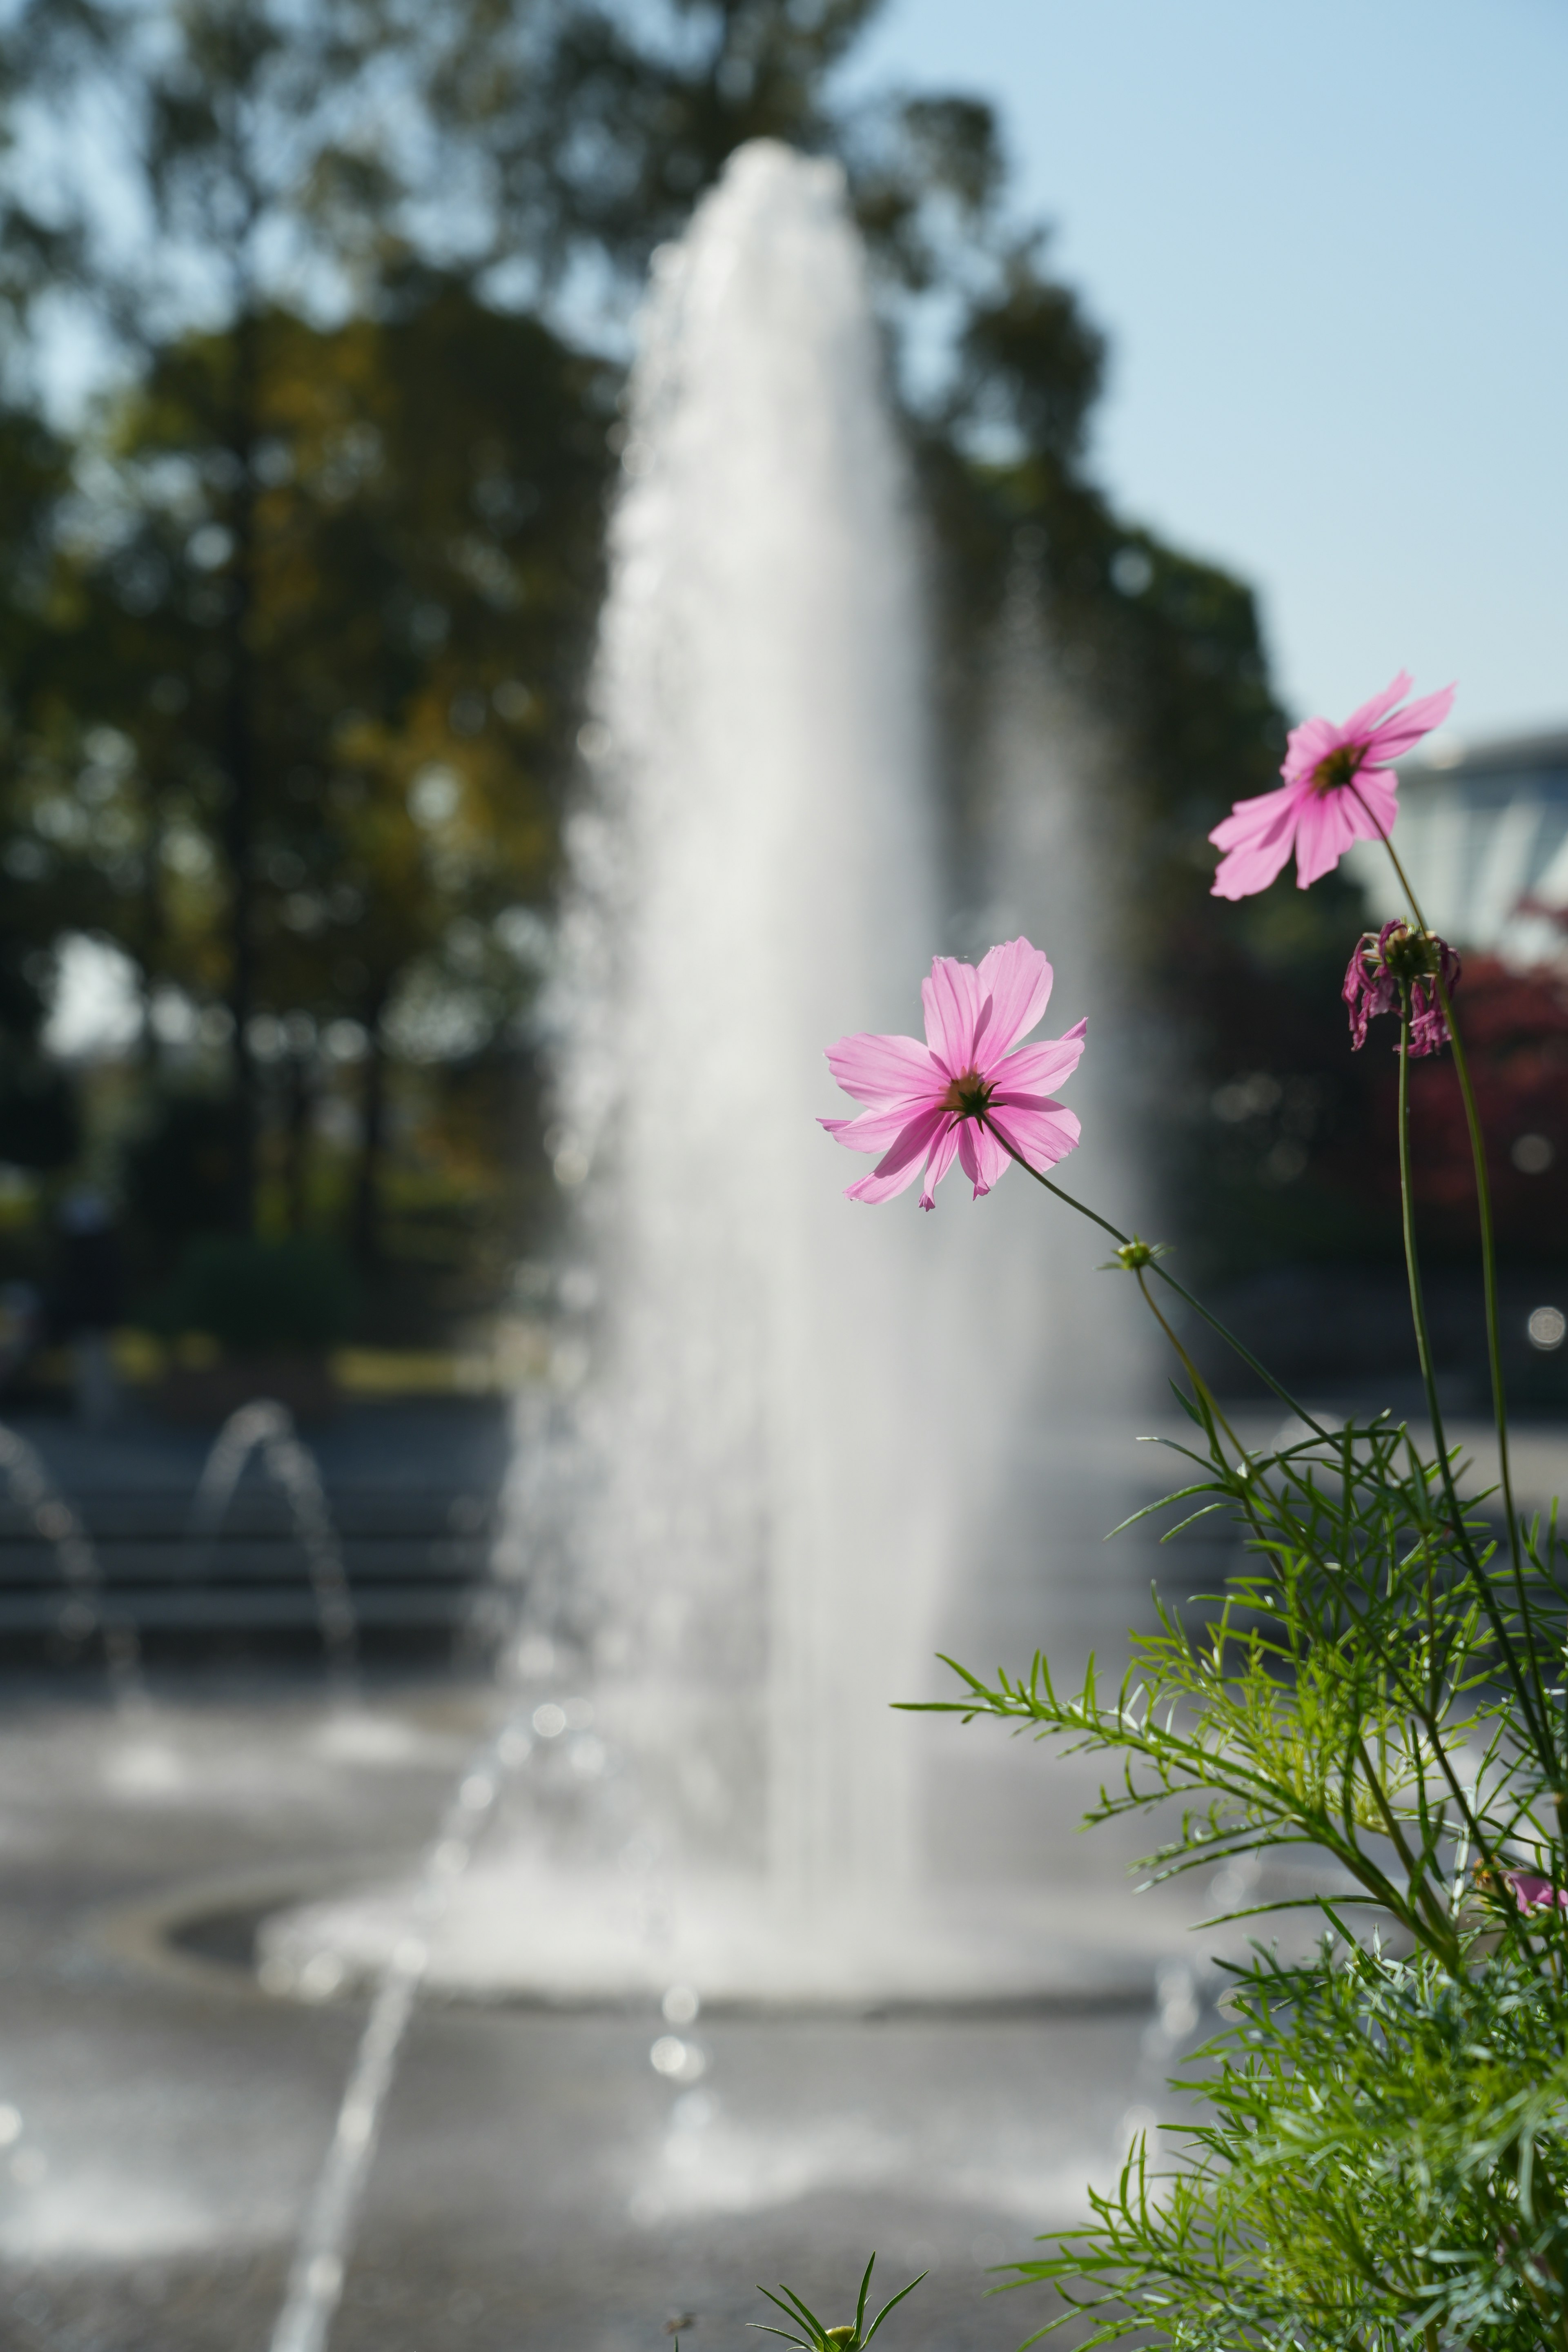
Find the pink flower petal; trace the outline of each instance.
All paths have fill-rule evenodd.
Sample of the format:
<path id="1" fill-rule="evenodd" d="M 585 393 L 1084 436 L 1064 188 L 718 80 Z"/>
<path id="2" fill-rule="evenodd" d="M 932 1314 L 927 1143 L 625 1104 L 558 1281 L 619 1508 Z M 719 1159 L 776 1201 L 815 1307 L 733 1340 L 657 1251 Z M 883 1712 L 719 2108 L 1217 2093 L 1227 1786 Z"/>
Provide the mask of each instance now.
<path id="1" fill-rule="evenodd" d="M 1081 1020 L 1062 1037 L 1023 1048 L 987 1066 L 984 1073 L 995 1088 L 994 1099 L 1007 1102 L 1024 1096 L 1045 1096 L 1068 1076 L 1080 1060 L 1086 1042 L 1087 1020 Z"/>
<path id="2" fill-rule="evenodd" d="M 1265 888 L 1276 878 L 1290 855 L 1302 799 L 1300 787 L 1285 787 L 1239 804 L 1209 838 L 1229 852 L 1217 866 L 1210 894 L 1235 900 Z M 1248 811 L 1262 810 L 1265 803 L 1269 804 L 1264 817 L 1249 816 Z"/>
<path id="3" fill-rule="evenodd" d="M 991 999 L 991 1009 L 977 1036 L 987 1066 L 1035 1026 L 1046 1011 L 1053 983 L 1053 969 L 1047 957 L 1021 937 L 990 949 L 977 968 L 979 997 Z"/>
<path id="4" fill-rule="evenodd" d="M 948 1171 L 959 1147 L 961 1132 L 967 1123 L 952 1117 L 945 1132 L 939 1137 L 928 1160 L 919 1205 L 928 1211 L 933 1208 L 935 1190 Z"/>
<path id="5" fill-rule="evenodd" d="M 1356 776 L 1353 793 L 1348 790 L 1342 795 L 1353 814 L 1356 838 L 1382 839 L 1392 833 L 1398 816 L 1397 778 L 1392 772 L 1381 769 L 1364 769 Z"/>
<path id="6" fill-rule="evenodd" d="M 1417 700 L 1375 728 L 1368 738 L 1368 764 L 1382 766 L 1398 759 L 1449 716 L 1458 686 L 1454 685 Z"/>
<path id="7" fill-rule="evenodd" d="M 1353 839 L 1372 835 L 1374 829 L 1352 792 L 1347 789 L 1309 798 L 1302 807 L 1296 835 L 1297 886 L 1303 889 L 1333 868 Z"/>
<path id="8" fill-rule="evenodd" d="M 1324 757 L 1342 744 L 1342 731 L 1325 718 L 1313 717 L 1290 730 L 1287 740 L 1287 751 L 1281 772 L 1288 784 L 1298 784 L 1308 780 Z"/>
<path id="9" fill-rule="evenodd" d="M 951 1115 L 938 1111 L 922 1113 L 909 1124 L 875 1170 L 847 1189 L 847 1197 L 855 1201 L 876 1204 L 898 1196 L 914 1181 L 932 1145 L 936 1142 Z"/>
<path id="10" fill-rule="evenodd" d="M 974 1185 L 973 1198 L 981 1197 L 981 1188 L 978 1179 L 979 1163 L 976 1155 L 976 1138 L 980 1131 L 973 1120 L 965 1119 L 961 1123 L 958 1137 L 958 1151 L 961 1166 Z"/>
<path id="11" fill-rule="evenodd" d="M 952 958 L 934 957 L 930 976 L 921 985 L 928 1045 L 951 1077 L 960 1076 L 974 1066 L 974 1037 L 984 1002 L 976 969 Z"/>
<path id="12" fill-rule="evenodd" d="M 858 1100 L 880 1107 L 905 1101 L 912 1103 L 925 1096 L 942 1092 L 951 1074 L 940 1072 L 927 1045 L 908 1036 L 860 1033 L 845 1038 L 827 1049 L 826 1058 L 837 1083 Z"/>
<path id="13" fill-rule="evenodd" d="M 897 1197 L 912 1184 L 921 1171 L 918 1158 L 901 1171 L 885 1178 L 874 1171 L 847 1189 L 845 1196 L 849 1201 L 872 1205 L 879 1205 Z"/>
<path id="14" fill-rule="evenodd" d="M 917 1106 L 900 1105 L 874 1108 L 848 1119 L 822 1118 L 818 1123 L 843 1146 L 855 1150 L 884 1152 L 893 1146 L 911 1122 L 923 1110 L 933 1110 L 940 1106 L 934 1102 Z"/>
<path id="15" fill-rule="evenodd" d="M 1051 1101 L 1037 1108 L 1005 1106 L 998 1115 L 994 1103 L 988 1113 L 1000 1136 L 1012 1144 L 1029 1166 L 1042 1171 L 1062 1159 L 1077 1146 L 1082 1129 L 1076 1115 L 1061 1104 Z"/>
<path id="16" fill-rule="evenodd" d="M 1286 784 L 1236 803 L 1230 814 L 1213 829 L 1208 838 L 1215 846 L 1227 851 L 1244 848 L 1269 849 L 1279 836 L 1286 840 L 1280 861 L 1289 854 L 1289 840 L 1302 795 L 1300 785 Z"/>
<path id="17" fill-rule="evenodd" d="M 1388 687 L 1358 708 L 1335 731 L 1340 744 L 1365 740 L 1377 722 L 1409 692 L 1414 682 L 1412 676 L 1402 668 Z"/>
<path id="18" fill-rule="evenodd" d="M 1289 856 L 1289 846 L 1287 843 L 1277 854 L 1248 849 L 1233 852 L 1218 864 L 1211 887 L 1211 895 L 1236 901 L 1266 889 L 1274 881 Z"/>
<path id="19" fill-rule="evenodd" d="M 961 1166 L 973 1185 L 973 1197 L 977 1200 L 987 1193 L 1008 1163 L 1008 1155 L 994 1135 L 974 1120 L 967 1119 L 963 1124 L 958 1145 Z"/>

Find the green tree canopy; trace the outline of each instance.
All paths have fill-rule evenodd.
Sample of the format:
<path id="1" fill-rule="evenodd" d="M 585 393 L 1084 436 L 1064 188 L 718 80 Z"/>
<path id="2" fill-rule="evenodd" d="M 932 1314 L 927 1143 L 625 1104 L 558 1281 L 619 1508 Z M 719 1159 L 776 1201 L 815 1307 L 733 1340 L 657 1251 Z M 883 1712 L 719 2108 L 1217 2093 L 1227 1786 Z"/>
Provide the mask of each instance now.
<path id="1" fill-rule="evenodd" d="M 443 971 L 448 1026 L 456 994 L 470 1046 L 500 1031 L 525 996 L 531 977 L 506 947 L 510 912 L 547 904 L 555 871 L 558 803 L 598 590 L 602 491 L 616 378 L 531 319 L 485 309 L 458 280 L 406 271 L 375 315 L 326 329 L 277 308 L 249 322 L 257 479 L 242 551 L 225 427 L 235 332 L 187 335 L 157 352 L 143 377 L 104 412 L 91 523 L 70 568 L 71 624 L 55 643 L 57 688 L 82 741 L 95 730 L 115 747 L 113 793 L 75 820 L 84 836 L 124 835 L 133 850 L 112 872 L 103 920 L 147 974 L 205 1002 L 226 995 L 224 845 L 229 804 L 222 761 L 234 567 L 246 562 L 248 757 L 255 772 L 249 1019 L 359 1024 L 374 1069 L 400 1017 L 407 1032 Z M 81 795 L 68 755 L 58 762 L 33 821 Z M 382 1137 L 371 1119 L 365 1156 L 374 1164 Z"/>
<path id="2" fill-rule="evenodd" d="M 237 1222 L 254 1212 L 258 1022 L 353 1020 L 370 1038 L 368 1167 L 378 1150 L 381 1050 L 398 1038 L 495 1034 L 520 988 L 496 920 L 548 897 L 598 571 L 607 430 L 630 300 L 647 262 L 743 142 L 767 136 L 840 160 L 882 290 L 890 362 L 936 528 L 949 765 L 962 831 L 985 646 L 1022 565 L 1076 685 L 1114 738 L 1135 815 L 1141 953 L 1152 981 L 1185 985 L 1215 815 L 1270 781 L 1282 734 L 1246 587 L 1124 521 L 1095 478 L 1090 432 L 1105 348 L 1035 224 L 1016 216 L 995 113 L 963 92 L 848 93 L 872 0 L 24 0 L 0 44 L 0 287 L 24 306 L 47 264 L 119 372 L 79 453 L 47 712 L 13 759 L 21 859 L 73 880 L 77 922 L 111 930 L 150 978 L 227 1004 L 232 1035 Z M 1302 910 L 1281 924 L 1272 902 L 1204 919 L 1232 962 L 1301 947 Z M 38 107 L 47 99 L 67 151 L 92 119 L 120 125 L 97 175 L 37 170 Z M 1304 915 L 1310 949 L 1333 908 L 1324 892 Z"/>

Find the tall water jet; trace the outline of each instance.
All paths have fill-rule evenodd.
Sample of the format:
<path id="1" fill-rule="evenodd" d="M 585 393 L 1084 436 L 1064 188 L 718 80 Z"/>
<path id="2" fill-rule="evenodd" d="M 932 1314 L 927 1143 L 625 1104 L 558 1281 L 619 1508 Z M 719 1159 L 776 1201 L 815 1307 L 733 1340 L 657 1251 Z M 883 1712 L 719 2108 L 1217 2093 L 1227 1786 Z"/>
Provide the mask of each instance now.
<path id="1" fill-rule="evenodd" d="M 659 257 L 635 382 L 591 735 L 596 790 L 574 827 L 574 957 L 557 1166 L 592 1187 L 584 1213 L 605 1294 L 602 1370 L 587 1404 L 603 1491 L 584 1550 L 601 1608 L 599 1666 L 616 1679 L 634 1664 L 675 1743 L 658 1773 L 687 1843 L 737 1858 L 758 1825 L 773 1877 L 802 1899 L 900 1883 L 911 1867 L 905 1728 L 884 1718 L 910 1661 L 896 1630 L 922 1621 L 944 1535 L 921 1344 L 935 1307 L 932 1251 L 914 1225 L 849 1210 L 815 1114 L 832 1107 L 822 1048 L 847 1025 L 907 1025 L 913 983 L 937 936 L 921 674 L 923 640 L 908 489 L 881 388 L 881 352 L 838 169 L 761 143 L 741 152 L 680 247 Z"/>
<path id="2" fill-rule="evenodd" d="M 318 1625 L 330 1674 L 340 1698 L 349 1699 L 359 1687 L 359 1638 L 357 1620 L 342 1549 L 315 1457 L 300 1439 L 291 1412 L 277 1401 L 258 1398 L 231 1412 L 212 1444 L 193 1499 L 189 1529 L 201 1569 L 205 1568 L 233 1497 L 251 1457 L 255 1454 L 287 1501 L 295 1535 L 305 1555 Z"/>
<path id="3" fill-rule="evenodd" d="M 58 1622 L 58 1633 L 75 1648 L 100 1636 L 110 1685 L 121 1717 L 145 1719 L 151 1709 L 142 1667 L 139 1630 L 133 1618 L 117 1613 L 110 1604 L 99 1555 L 79 1517 L 58 1490 L 37 1450 L 11 1427 L 0 1423 L 0 1478 L 8 1499 L 19 1507 L 53 1553 L 65 1598 Z"/>
<path id="4" fill-rule="evenodd" d="M 919 1762 L 937 1730 L 889 1706 L 929 1689 L 942 1583 L 1047 1535 L 1006 1520 L 1005 1492 L 1044 1348 L 1072 1349 L 1042 1290 L 1045 1203 L 1016 1176 L 977 1210 L 955 1176 L 934 1215 L 847 1203 L 851 1163 L 816 1125 L 837 1108 L 823 1049 L 846 1030 L 917 1028 L 919 980 L 943 935 L 927 740 L 919 544 L 861 254 L 837 168 L 763 142 L 740 152 L 680 244 L 658 257 L 626 412 L 625 460 L 563 920 L 553 1163 L 574 1207 L 555 1404 L 524 1400 L 505 1555 L 523 1600 L 509 1671 L 538 1736 L 521 1788 L 431 1939 L 429 1976 L 452 1990 L 520 1986 L 576 1999 L 687 1986 L 705 1999 L 921 1999 L 1104 1980 L 1104 1919 L 924 1898 Z M 298 1968 L 323 1942 L 359 1968 L 383 1965 L 405 1916 L 396 1897 L 298 1915 L 271 1931 L 270 1948 Z M 1081 1011 L 1065 966 L 1051 1028 Z"/>

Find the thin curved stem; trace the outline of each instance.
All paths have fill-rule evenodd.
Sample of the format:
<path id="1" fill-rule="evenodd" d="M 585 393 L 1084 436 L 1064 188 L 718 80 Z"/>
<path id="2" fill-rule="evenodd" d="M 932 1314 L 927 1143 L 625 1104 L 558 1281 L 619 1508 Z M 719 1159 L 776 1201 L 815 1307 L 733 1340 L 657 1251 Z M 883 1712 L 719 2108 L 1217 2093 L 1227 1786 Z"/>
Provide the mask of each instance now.
<path id="1" fill-rule="evenodd" d="M 1408 985 L 1402 986 L 1401 1033 L 1398 1066 L 1397 1140 L 1400 1175 L 1402 1234 L 1412 1318 L 1435 1446 L 1440 1465 L 1447 1462 L 1446 1435 L 1437 1390 L 1415 1234 L 1413 1190 L 1409 1144 L 1409 1048 L 1412 1031 L 1410 991 Z"/>
<path id="2" fill-rule="evenodd" d="M 1489 1375 L 1501 1489 L 1508 1529 L 1510 1557 L 1521 1627 L 1528 1631 L 1531 1618 L 1525 1588 L 1521 1527 L 1513 1489 L 1508 1412 L 1502 1367 L 1494 1227 L 1484 1137 L 1465 1048 L 1439 960 L 1433 984 L 1446 1024 L 1464 1109 L 1475 1177 L 1480 1240 Z M 1413 885 L 1387 832 L 1352 782 L 1351 789 L 1382 841 L 1421 932 L 1434 937 Z M 1550 1711 L 1534 1641 L 1529 1643 L 1529 1654 L 1542 1729 L 1549 1735 L 1542 1759 L 1554 1773 L 1560 1769 L 1557 1748 L 1549 1733 Z M 1405 1135 L 1405 1115 L 1401 1109 L 1402 1152 Z M 1406 1189 L 1402 1158 L 1402 1192 Z M 1402 1085 L 1405 1074 L 1402 1045 Z"/>
<path id="3" fill-rule="evenodd" d="M 1332 1435 L 1306 1410 L 1229 1328 L 1156 1260 L 1152 1271 L 1220 1337 L 1233 1351 L 1294 1414 L 1318 1436 L 1327 1439 Z M 986 1119 L 984 1123 L 1014 1161 L 1041 1187 L 1106 1232 L 1120 1245 L 1126 1246 L 1133 1238 L 1033 1167 L 1001 1131 Z"/>
<path id="4" fill-rule="evenodd" d="M 1553 1753 L 1547 1727 L 1538 1717 L 1534 1695 L 1521 1669 L 1490 1582 L 1476 1552 L 1457 1490 L 1437 1390 L 1415 1238 L 1409 1129 L 1409 1079 L 1412 991 L 1408 982 L 1401 985 L 1401 1034 L 1399 1048 L 1397 1130 L 1401 1193 L 1402 1232 L 1413 1322 L 1439 1471 L 1455 1532 L 1478 1595 L 1481 1600 L 1539 1754 L 1544 1759 Z"/>
<path id="5" fill-rule="evenodd" d="M 1144 1267 L 1134 1268 L 1139 1289 L 1145 1302 L 1183 1366 L 1200 1405 L 1229 1439 L 1238 1456 L 1239 1474 L 1244 1477 L 1250 1475 L 1249 1457 L 1198 1369 L 1149 1290 Z"/>
<path id="6" fill-rule="evenodd" d="M 1451 1000 L 1440 970 L 1434 982 L 1448 1033 L 1455 1071 L 1464 1108 L 1474 1167 L 1480 1236 L 1489 1371 L 1501 1489 L 1509 1533 L 1510 1555 L 1521 1625 L 1528 1629 L 1531 1614 L 1526 1594 L 1520 1519 L 1513 1489 L 1508 1414 L 1502 1365 L 1494 1227 L 1483 1129 L 1462 1039 L 1454 1018 Z M 1529 1653 L 1542 1720 L 1551 1719 L 1539 1659 L 1532 1641 Z M 1557 1759 L 1554 1748 L 1548 1760 L 1556 1770 Z"/>

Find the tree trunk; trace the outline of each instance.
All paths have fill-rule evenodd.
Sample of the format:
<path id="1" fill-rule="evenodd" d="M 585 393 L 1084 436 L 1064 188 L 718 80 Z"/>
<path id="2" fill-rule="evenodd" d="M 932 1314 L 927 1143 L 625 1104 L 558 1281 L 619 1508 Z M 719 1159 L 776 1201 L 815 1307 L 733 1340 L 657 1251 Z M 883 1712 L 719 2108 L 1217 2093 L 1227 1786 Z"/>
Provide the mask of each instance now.
<path id="1" fill-rule="evenodd" d="M 164 949 L 165 915 L 162 869 L 164 836 L 162 797 L 158 784 L 150 781 L 145 792 L 145 842 L 140 950 L 141 1013 L 139 1056 L 145 1076 L 154 1081 L 160 1069 L 162 1057 L 153 1015 L 153 1000 Z"/>
<path id="2" fill-rule="evenodd" d="M 384 1145 L 386 1102 L 386 1064 L 381 1021 L 385 998 L 380 998 L 367 1014 L 365 1024 L 368 1039 L 362 1095 L 362 1130 L 353 1211 L 352 1244 L 355 1262 L 367 1271 L 380 1261 L 380 1190 Z"/>
<path id="3" fill-rule="evenodd" d="M 255 1229 L 259 1079 L 248 1035 L 256 998 L 255 906 L 255 854 L 257 762 L 252 618 L 256 599 L 256 444 L 259 325 L 253 308 L 247 304 L 237 320 L 229 445 L 236 469 L 228 509 L 233 539 L 226 624 L 227 655 L 222 726 L 227 794 L 224 830 L 229 884 L 229 1010 L 233 1024 L 231 1052 L 233 1128 L 232 1220 L 236 1231 L 249 1235 Z"/>
<path id="4" fill-rule="evenodd" d="M 289 1230 L 297 1236 L 308 1228 L 310 1139 L 315 1097 L 313 1060 L 309 1052 L 297 1050 L 289 1055 L 287 1065 L 287 1098 L 285 1148 L 285 1188 Z"/>

